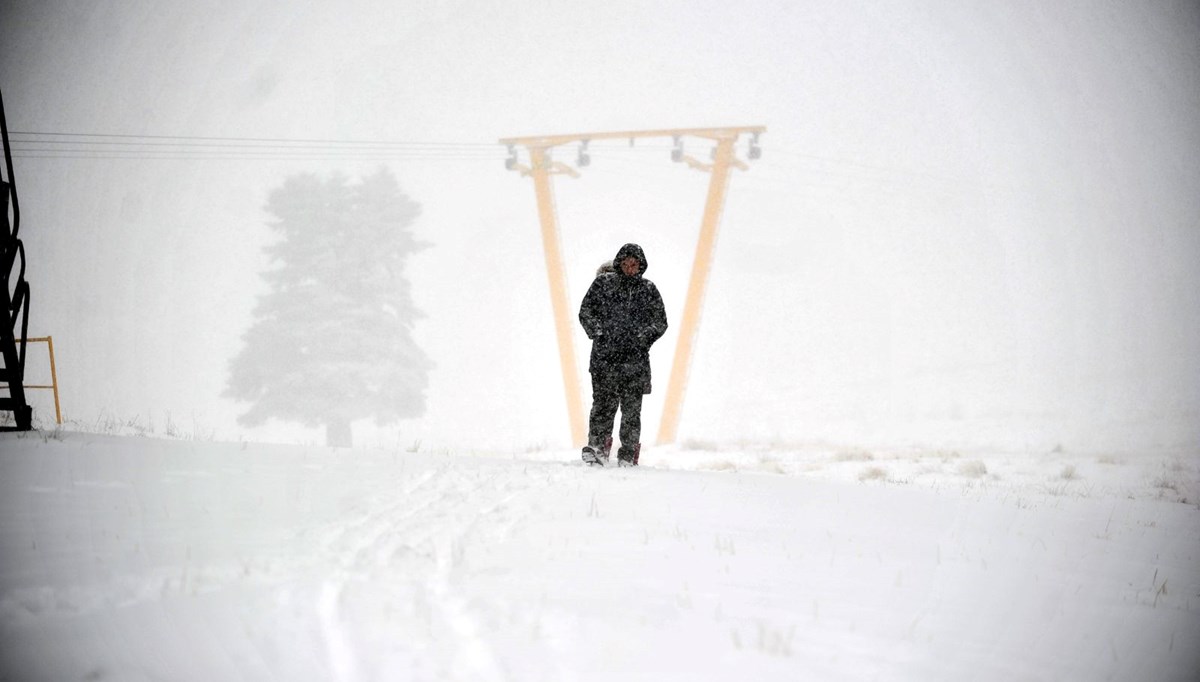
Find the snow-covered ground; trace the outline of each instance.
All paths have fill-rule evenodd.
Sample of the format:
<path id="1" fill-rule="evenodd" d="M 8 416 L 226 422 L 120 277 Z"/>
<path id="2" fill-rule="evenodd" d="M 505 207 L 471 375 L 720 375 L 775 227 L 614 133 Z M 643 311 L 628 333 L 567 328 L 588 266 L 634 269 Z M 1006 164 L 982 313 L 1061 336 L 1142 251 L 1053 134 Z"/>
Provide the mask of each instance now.
<path id="1" fill-rule="evenodd" d="M 701 443 L 647 450 L 638 470 L 583 468 L 572 452 L 476 453 L 340 450 L 53 432 L 0 435 L 0 676 L 7 680 L 1076 680 L 1194 680 L 1200 668 L 1200 481 L 1196 452 L 1134 456 L 861 451 L 812 446 L 743 447 Z"/>

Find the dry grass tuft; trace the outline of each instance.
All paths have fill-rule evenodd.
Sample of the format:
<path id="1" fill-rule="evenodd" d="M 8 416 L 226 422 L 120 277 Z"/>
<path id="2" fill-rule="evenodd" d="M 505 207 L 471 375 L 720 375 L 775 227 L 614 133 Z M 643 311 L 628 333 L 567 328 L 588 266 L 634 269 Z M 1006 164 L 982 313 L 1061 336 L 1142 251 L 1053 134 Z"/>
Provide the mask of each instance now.
<path id="1" fill-rule="evenodd" d="M 786 474 L 787 472 L 782 463 L 777 459 L 768 457 L 764 457 L 759 459 L 758 469 L 765 472 L 779 474 Z"/>
<path id="2" fill-rule="evenodd" d="M 1164 472 L 1155 477 L 1151 482 L 1154 487 L 1165 490 L 1169 490 L 1179 493 L 1179 485 L 1177 481 L 1169 476 Z"/>
<path id="3" fill-rule="evenodd" d="M 872 461 L 876 458 L 870 451 L 858 449 L 848 450 L 839 451 L 835 456 L 835 460 L 840 462 L 867 461 Z"/>
<path id="4" fill-rule="evenodd" d="M 886 480 L 888 476 L 887 470 L 881 467 L 875 466 L 864 468 L 859 474 L 858 477 L 858 481 L 879 480 Z"/>
<path id="5" fill-rule="evenodd" d="M 986 466 L 981 460 L 971 460 L 963 462 L 958 466 L 957 471 L 960 475 L 976 478 L 987 475 L 988 471 Z"/>

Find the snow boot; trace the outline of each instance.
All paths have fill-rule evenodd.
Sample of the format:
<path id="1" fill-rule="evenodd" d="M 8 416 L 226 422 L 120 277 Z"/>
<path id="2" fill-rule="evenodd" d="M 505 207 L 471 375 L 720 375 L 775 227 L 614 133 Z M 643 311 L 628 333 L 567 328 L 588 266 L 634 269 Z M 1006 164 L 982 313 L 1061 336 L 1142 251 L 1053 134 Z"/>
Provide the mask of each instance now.
<path id="1" fill-rule="evenodd" d="M 612 437 L 607 437 L 603 445 L 597 444 L 589 444 L 584 447 L 582 451 L 582 460 L 589 465 L 593 465 L 606 466 L 609 461 L 609 454 L 611 449 Z"/>
<path id="2" fill-rule="evenodd" d="M 632 446 L 627 446 L 623 444 L 618 451 L 618 464 L 622 467 L 630 467 L 638 465 L 640 454 L 640 444 L 636 444 Z"/>
<path id="3" fill-rule="evenodd" d="M 582 450 L 582 461 L 588 465 L 602 465 L 599 451 L 591 445 L 585 445 Z"/>

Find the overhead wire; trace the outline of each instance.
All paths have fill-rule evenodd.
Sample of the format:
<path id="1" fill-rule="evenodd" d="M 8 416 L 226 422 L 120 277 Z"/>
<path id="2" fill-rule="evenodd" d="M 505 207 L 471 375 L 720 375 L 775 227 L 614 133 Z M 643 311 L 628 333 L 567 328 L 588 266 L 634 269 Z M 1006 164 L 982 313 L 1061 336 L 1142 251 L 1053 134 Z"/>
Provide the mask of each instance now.
<path id="1" fill-rule="evenodd" d="M 42 154 L 63 156 L 97 154 L 123 155 L 130 158 L 149 157 L 171 155 L 182 158 L 212 156 L 238 157 L 243 156 L 333 156 L 341 155 L 360 156 L 395 156 L 416 155 L 443 156 L 469 158 L 474 157 L 496 159 L 501 157 L 500 152 L 460 152 L 452 150 L 422 149 L 400 150 L 376 149 L 330 149 L 326 150 L 297 148 L 288 149 L 284 148 L 240 149 L 229 150 L 213 148 L 207 149 L 138 149 L 116 148 L 73 148 L 22 146 L 13 146 L 13 154 Z"/>
<path id="2" fill-rule="evenodd" d="M 87 139 L 115 138 L 135 141 L 150 140 L 193 141 L 210 142 L 296 143 L 314 143 L 336 145 L 415 145 L 459 146 L 472 147 L 496 147 L 496 142 L 416 142 L 408 141 L 307 138 L 248 137 L 203 136 L 146 134 L 142 135 L 115 133 L 79 133 L 40 131 L 10 131 L 10 137 L 38 136 Z"/>
<path id="3" fill-rule="evenodd" d="M 19 158 L 64 159 L 155 160 L 419 160 L 498 160 L 503 151 L 494 143 L 371 140 L 353 139 L 344 140 L 309 138 L 183 136 L 51 132 L 47 131 L 15 131 L 9 134 L 14 156 Z"/>
<path id="4" fill-rule="evenodd" d="M 313 138 L 251 137 L 38 131 L 9 131 L 14 158 L 53 160 L 205 161 L 329 161 L 500 162 L 511 152 L 504 145 L 494 142 Z M 758 172 L 746 174 L 737 183 L 765 191 L 786 191 L 800 181 L 807 185 L 843 191 L 854 185 L 867 185 L 874 191 L 929 191 L 942 194 L 957 183 L 934 174 L 782 149 L 769 149 L 764 158 L 750 162 Z M 675 148 L 673 144 L 659 141 L 629 143 L 619 140 L 603 140 L 587 144 L 587 151 L 594 161 L 615 161 L 623 165 L 642 164 L 648 155 L 667 154 Z M 685 150 L 704 162 L 712 148 L 710 142 L 685 138 Z M 581 149 L 579 144 L 564 144 L 550 149 L 551 158 L 569 161 Z M 813 184 L 814 175 L 837 182 Z M 782 161 L 781 156 L 801 163 Z M 521 153 L 519 144 L 511 150 Z"/>

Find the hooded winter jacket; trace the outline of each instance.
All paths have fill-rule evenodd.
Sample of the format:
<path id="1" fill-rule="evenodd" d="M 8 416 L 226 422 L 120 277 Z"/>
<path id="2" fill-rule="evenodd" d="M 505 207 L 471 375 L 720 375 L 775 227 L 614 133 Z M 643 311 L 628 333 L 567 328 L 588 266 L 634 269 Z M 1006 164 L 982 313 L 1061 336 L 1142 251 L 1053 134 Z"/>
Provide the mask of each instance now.
<path id="1" fill-rule="evenodd" d="M 665 332 L 668 326 L 663 301 L 655 285 L 643 276 L 649 264 L 640 246 L 631 243 L 621 247 L 613 261 L 614 271 L 598 274 L 584 298 L 579 313 L 579 319 L 587 335 L 593 341 L 589 370 L 596 379 L 618 385 L 638 382 L 646 394 L 651 392 L 651 374 L 648 350 Z M 640 264 L 639 270 L 634 276 L 625 275 L 620 266 L 621 261 L 632 255 Z"/>

